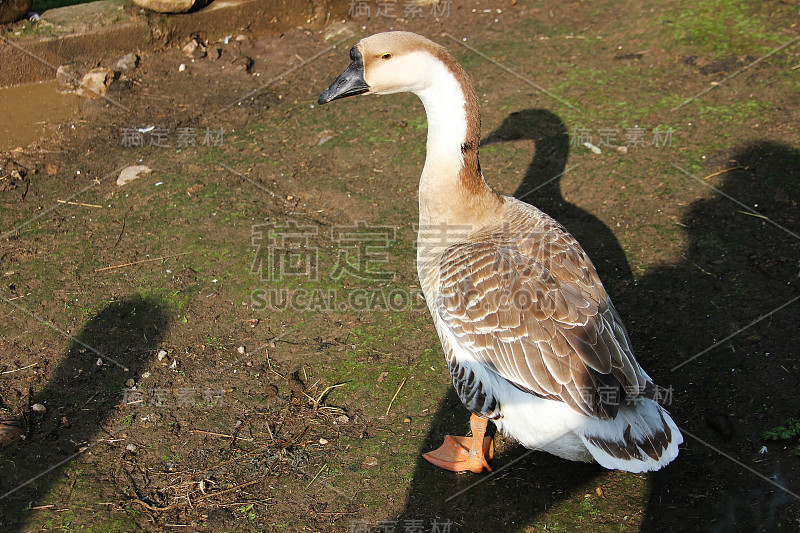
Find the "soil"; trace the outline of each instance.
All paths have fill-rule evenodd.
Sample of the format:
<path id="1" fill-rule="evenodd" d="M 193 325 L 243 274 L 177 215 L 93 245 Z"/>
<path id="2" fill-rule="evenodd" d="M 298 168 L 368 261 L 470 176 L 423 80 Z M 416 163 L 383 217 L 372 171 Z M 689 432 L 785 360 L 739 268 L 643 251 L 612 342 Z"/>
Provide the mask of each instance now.
<path id="1" fill-rule="evenodd" d="M 797 531 L 800 526 L 800 453 L 797 435 L 770 441 L 761 434 L 800 418 L 797 316 L 800 277 L 800 110 L 797 105 L 799 40 L 753 65 L 753 61 L 798 37 L 796 6 L 778 2 L 571 2 L 514 0 L 500 3 L 469 1 L 450 4 L 447 14 L 391 17 L 355 13 L 346 24 L 205 43 L 205 57 L 187 58 L 180 42 L 142 55 L 139 67 L 114 81 L 105 99 L 82 99 L 76 117 L 53 125 L 54 136 L 0 153 L 0 419 L 14 420 L 24 437 L 0 450 L 0 527 L 4 531 L 428 531 Z M 482 168 L 492 186 L 544 209 L 567 227 L 589 252 L 630 333 L 639 360 L 656 382 L 672 391 L 669 410 L 686 437 L 677 460 L 656 474 L 629 474 L 530 452 L 497 434 L 493 475 L 457 475 L 435 469 L 419 457 L 449 434 L 465 434 L 468 416 L 455 395 L 415 274 L 416 182 L 424 159 L 426 118 L 412 95 L 349 98 L 320 108 L 315 99 L 348 63 L 348 50 L 361 36 L 390 29 L 408 29 L 431 37 L 452 50 L 476 84 L 483 112 Z M 153 171 L 122 187 L 114 183 L 122 167 L 145 164 Z"/>

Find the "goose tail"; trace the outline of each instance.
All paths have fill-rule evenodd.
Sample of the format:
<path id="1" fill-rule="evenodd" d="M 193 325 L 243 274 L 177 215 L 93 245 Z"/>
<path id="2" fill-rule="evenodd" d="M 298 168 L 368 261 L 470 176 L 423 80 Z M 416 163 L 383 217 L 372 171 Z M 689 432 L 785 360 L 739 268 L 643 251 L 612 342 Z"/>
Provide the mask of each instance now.
<path id="1" fill-rule="evenodd" d="M 633 405 L 622 405 L 614 419 L 591 419 L 577 433 L 594 459 L 605 468 L 623 470 L 636 473 L 657 470 L 668 464 L 677 457 L 679 445 L 683 442 L 682 434 L 666 410 L 651 399 L 639 398 Z"/>

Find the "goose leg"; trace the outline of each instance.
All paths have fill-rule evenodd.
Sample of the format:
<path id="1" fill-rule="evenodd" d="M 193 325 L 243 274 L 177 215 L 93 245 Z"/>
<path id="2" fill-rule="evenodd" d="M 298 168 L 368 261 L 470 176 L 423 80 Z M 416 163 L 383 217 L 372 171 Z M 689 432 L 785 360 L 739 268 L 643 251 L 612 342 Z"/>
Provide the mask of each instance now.
<path id="1" fill-rule="evenodd" d="M 472 437 L 463 437 L 445 436 L 444 443 L 436 450 L 423 454 L 424 458 L 433 464 L 442 468 L 456 472 L 470 471 L 476 473 L 481 473 L 484 468 L 491 471 L 487 461 L 494 456 L 493 438 L 485 436 L 488 419 L 479 417 L 473 414 L 470 419 L 470 423 L 472 431 Z"/>

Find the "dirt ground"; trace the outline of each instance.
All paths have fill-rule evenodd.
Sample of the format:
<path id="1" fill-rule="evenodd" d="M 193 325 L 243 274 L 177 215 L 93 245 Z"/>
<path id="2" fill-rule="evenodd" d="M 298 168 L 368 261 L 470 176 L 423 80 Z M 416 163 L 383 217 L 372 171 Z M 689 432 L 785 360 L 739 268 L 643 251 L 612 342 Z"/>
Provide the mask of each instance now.
<path id="1" fill-rule="evenodd" d="M 800 48 L 797 4 L 783 1 L 615 2 L 469 1 L 439 4 L 440 12 L 378 14 L 379 2 L 364 2 L 345 24 L 207 43 L 209 55 L 191 60 L 176 42 L 160 51 L 142 51 L 139 67 L 112 83 L 106 99 L 81 100 L 77 116 L 53 126 L 50 138 L 0 154 L 0 418 L 15 419 L 23 438 L 0 450 L 0 528 L 4 531 L 394 531 L 398 532 L 679 531 L 798 531 L 800 527 L 800 363 L 797 356 L 800 271 Z M 351 98 L 319 108 L 316 97 L 348 63 L 348 48 L 362 36 L 389 29 L 417 30 L 451 49 L 476 84 L 483 112 L 482 168 L 492 187 L 538 206 L 563 223 L 587 249 L 630 332 L 638 359 L 656 382 L 672 391 L 670 411 L 686 440 L 675 462 L 657 473 L 638 475 L 564 461 L 496 436 L 495 475 L 457 475 L 435 469 L 419 458 L 447 433 L 464 434 L 468 417 L 452 389 L 440 346 L 419 292 L 414 265 L 417 180 L 424 160 L 425 116 L 413 95 Z M 144 164 L 153 171 L 121 187 L 115 183 L 121 168 Z M 792 421 L 779 441 L 762 434 Z"/>

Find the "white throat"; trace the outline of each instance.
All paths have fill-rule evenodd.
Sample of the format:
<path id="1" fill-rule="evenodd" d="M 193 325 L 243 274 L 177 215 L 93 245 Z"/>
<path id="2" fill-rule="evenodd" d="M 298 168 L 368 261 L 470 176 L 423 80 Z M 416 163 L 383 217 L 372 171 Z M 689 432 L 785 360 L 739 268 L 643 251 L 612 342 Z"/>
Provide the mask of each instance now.
<path id="1" fill-rule="evenodd" d="M 422 101 L 427 115 L 428 127 L 426 159 L 420 182 L 420 223 L 434 222 L 426 219 L 432 211 L 440 211 L 436 206 L 453 198 L 447 192 L 455 189 L 463 162 L 461 146 L 465 143 L 467 132 L 467 120 L 464 91 L 457 79 L 445 64 L 428 54 L 428 61 L 421 68 L 425 68 L 427 80 L 424 87 L 414 91 Z"/>

